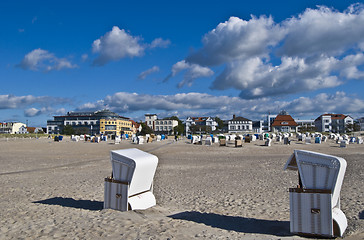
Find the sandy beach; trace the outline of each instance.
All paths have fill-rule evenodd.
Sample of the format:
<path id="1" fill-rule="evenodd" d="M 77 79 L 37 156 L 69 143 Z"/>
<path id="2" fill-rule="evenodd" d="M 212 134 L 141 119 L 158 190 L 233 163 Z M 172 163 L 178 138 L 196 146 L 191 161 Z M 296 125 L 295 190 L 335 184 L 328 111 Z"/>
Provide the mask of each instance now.
<path id="1" fill-rule="evenodd" d="M 0 139 L 0 180 L 1 184 L 0 201 L 0 239 L 194 239 L 301 239 L 301 236 L 292 235 L 289 230 L 289 188 L 297 186 L 297 172 L 283 170 L 284 165 L 294 149 L 304 149 L 343 157 L 348 164 L 341 193 L 341 208 L 348 220 L 348 227 L 344 235 L 344 239 L 364 239 L 364 145 L 351 144 L 346 148 L 340 148 L 333 140 L 319 144 L 304 144 L 293 138 L 290 146 L 274 140 L 272 146 L 266 148 L 263 141 L 244 143 L 242 148 L 235 148 L 232 143 L 226 147 L 193 145 L 184 140 L 176 142 L 169 140 L 138 145 L 123 140 L 118 146 L 110 142 L 93 143 L 87 142 L 73 142 L 67 137 L 61 142 L 55 142 L 49 139 Z M 110 149 L 137 148 L 155 155 L 160 159 L 154 181 L 154 192 L 158 205 L 147 210 L 123 212 L 108 209 L 103 211 L 104 178 L 111 174 Z"/>

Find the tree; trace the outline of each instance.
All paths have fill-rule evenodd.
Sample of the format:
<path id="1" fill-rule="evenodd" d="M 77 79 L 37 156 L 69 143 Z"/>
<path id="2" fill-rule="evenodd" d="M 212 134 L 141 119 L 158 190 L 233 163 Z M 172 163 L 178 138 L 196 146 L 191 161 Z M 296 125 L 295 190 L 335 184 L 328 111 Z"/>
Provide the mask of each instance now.
<path id="1" fill-rule="evenodd" d="M 86 127 L 80 127 L 75 130 L 75 134 L 80 135 L 86 134 L 90 134 L 90 129 Z"/>
<path id="2" fill-rule="evenodd" d="M 63 129 L 61 133 L 67 135 L 71 135 L 75 134 L 75 131 L 71 125 L 66 125 Z"/>
<path id="3" fill-rule="evenodd" d="M 172 120 L 176 120 L 178 121 L 178 125 L 177 126 L 173 128 L 174 132 L 175 135 L 179 134 L 183 134 L 185 130 L 185 128 L 181 120 L 176 116 L 173 116 L 168 119 Z"/>
<path id="4" fill-rule="evenodd" d="M 141 122 L 142 130 L 140 132 L 141 135 L 152 134 L 155 132 L 145 123 Z"/>
<path id="5" fill-rule="evenodd" d="M 217 128 L 219 129 L 223 129 L 224 128 L 224 124 L 223 119 L 222 121 L 219 117 L 215 117 L 215 119 L 214 119 L 218 124 Z"/>
<path id="6" fill-rule="evenodd" d="M 190 125 L 190 130 L 192 134 L 194 134 L 199 133 L 197 134 L 206 133 L 211 133 L 212 131 L 212 130 L 211 126 L 201 125 L 192 125 L 191 127 Z"/>

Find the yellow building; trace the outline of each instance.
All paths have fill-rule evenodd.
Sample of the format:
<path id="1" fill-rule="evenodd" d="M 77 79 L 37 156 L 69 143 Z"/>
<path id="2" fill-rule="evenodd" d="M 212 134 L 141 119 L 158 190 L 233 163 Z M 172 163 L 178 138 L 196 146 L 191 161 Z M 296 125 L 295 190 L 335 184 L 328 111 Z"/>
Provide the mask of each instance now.
<path id="1" fill-rule="evenodd" d="M 109 135 L 116 135 L 127 134 L 131 135 L 132 133 L 132 123 L 126 118 L 115 118 L 111 119 L 100 119 L 100 134 Z"/>

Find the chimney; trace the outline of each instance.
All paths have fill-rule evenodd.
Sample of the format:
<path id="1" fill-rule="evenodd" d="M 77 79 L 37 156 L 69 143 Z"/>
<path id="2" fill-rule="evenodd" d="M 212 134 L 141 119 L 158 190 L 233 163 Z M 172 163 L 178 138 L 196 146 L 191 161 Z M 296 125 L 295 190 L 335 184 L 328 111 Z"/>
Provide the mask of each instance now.
<path id="1" fill-rule="evenodd" d="M 235 119 L 236 115 L 234 113 L 233 115 L 233 119 Z"/>

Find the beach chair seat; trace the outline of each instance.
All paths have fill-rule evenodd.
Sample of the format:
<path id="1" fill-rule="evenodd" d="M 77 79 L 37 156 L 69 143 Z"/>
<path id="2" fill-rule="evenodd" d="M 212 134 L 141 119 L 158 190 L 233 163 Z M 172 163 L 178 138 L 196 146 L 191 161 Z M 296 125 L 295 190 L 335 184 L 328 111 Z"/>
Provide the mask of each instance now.
<path id="1" fill-rule="evenodd" d="M 242 147 L 242 140 L 240 139 L 235 139 L 235 147 Z"/>
<path id="2" fill-rule="evenodd" d="M 153 180 L 159 159 L 155 156 L 135 148 L 130 149 L 116 150 L 110 152 L 110 157 L 112 165 L 112 177 L 105 178 L 104 204 L 104 208 L 108 210 L 108 208 L 122 211 L 135 210 L 143 210 L 156 205 L 156 200 L 153 194 Z"/>
<path id="3" fill-rule="evenodd" d="M 285 165 L 285 169 L 298 171 L 300 180 L 298 187 L 289 189 L 290 197 L 290 230 L 292 233 L 316 235 L 330 237 L 342 236 L 347 226 L 347 220 L 345 215 L 340 208 L 340 193 L 343 181 L 347 163 L 343 158 L 309 151 L 299 150 L 295 150 Z"/>

